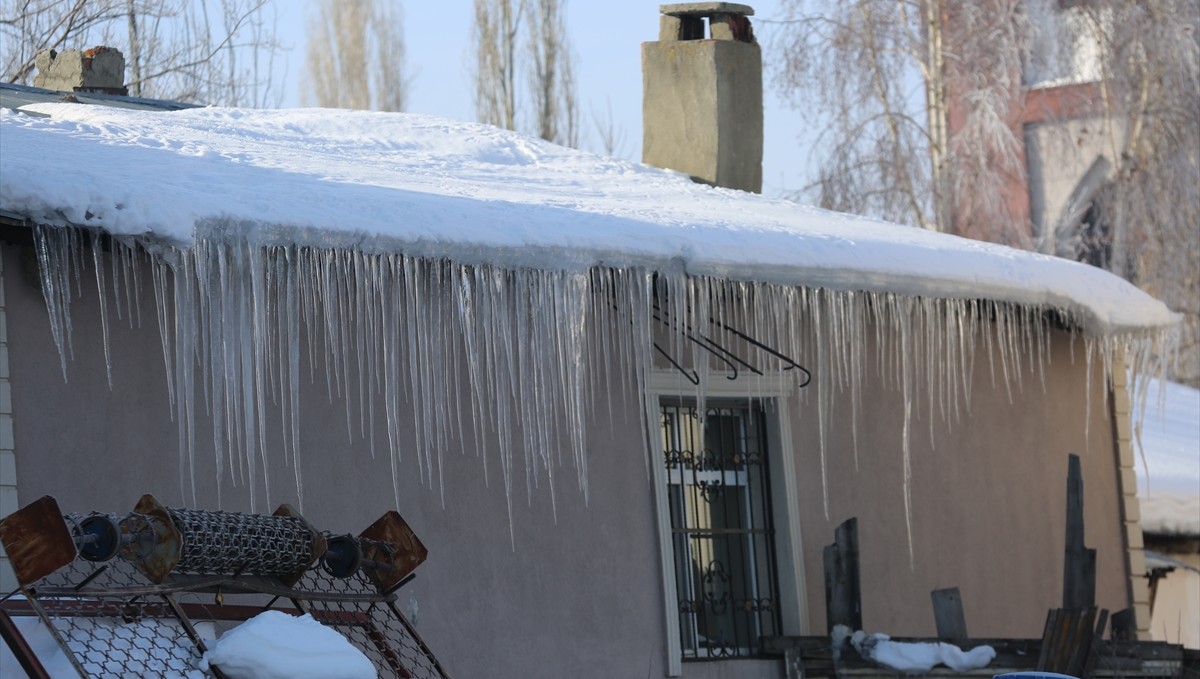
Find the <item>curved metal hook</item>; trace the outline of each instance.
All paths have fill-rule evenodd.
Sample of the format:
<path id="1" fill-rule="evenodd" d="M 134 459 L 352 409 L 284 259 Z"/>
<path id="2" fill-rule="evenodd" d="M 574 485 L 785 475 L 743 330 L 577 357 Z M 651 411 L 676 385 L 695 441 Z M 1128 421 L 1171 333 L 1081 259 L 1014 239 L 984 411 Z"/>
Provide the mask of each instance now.
<path id="1" fill-rule="evenodd" d="M 700 386 L 700 379 L 698 373 L 694 370 L 690 372 L 682 366 L 656 342 L 652 345 L 672 366 L 682 374 L 695 386 Z"/>

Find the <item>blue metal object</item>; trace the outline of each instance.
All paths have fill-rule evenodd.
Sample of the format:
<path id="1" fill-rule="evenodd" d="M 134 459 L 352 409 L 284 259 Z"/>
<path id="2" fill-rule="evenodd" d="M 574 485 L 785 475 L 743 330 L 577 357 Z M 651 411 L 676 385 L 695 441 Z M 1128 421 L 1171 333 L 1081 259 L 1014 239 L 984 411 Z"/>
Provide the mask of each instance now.
<path id="1" fill-rule="evenodd" d="M 993 679 L 1080 679 L 1071 675 L 1038 671 L 1027 671 L 1025 672 L 1017 672 L 994 675 Z"/>

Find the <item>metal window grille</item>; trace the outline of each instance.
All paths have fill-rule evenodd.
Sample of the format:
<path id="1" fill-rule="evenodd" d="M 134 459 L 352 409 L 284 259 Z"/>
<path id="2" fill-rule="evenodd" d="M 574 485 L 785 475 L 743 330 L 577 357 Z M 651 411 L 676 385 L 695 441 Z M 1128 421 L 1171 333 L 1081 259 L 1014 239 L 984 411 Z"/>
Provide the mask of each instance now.
<path id="1" fill-rule="evenodd" d="M 781 622 L 777 599 L 777 577 L 764 412 L 761 402 L 707 403 L 702 423 L 695 402 L 674 400 L 660 403 L 679 616 L 681 643 L 684 659 L 707 659 L 755 656 L 760 654 L 760 637 L 778 634 Z"/>

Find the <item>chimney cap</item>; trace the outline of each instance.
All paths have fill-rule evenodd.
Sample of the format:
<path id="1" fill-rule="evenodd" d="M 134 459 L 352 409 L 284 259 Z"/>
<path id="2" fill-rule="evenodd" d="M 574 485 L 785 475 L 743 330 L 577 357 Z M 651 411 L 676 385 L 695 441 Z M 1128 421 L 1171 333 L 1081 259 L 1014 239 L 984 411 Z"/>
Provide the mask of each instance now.
<path id="1" fill-rule="evenodd" d="M 659 6 L 660 13 L 669 16 L 710 16 L 716 14 L 728 14 L 746 16 L 754 16 L 754 9 L 748 5 L 726 2 L 694 2 L 690 3 L 666 4 Z"/>

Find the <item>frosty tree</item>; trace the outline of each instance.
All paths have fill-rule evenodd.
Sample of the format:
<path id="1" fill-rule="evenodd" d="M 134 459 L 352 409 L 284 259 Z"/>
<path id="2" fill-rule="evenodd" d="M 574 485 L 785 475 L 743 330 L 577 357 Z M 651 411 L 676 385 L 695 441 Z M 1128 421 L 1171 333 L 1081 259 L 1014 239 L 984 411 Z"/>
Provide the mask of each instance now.
<path id="1" fill-rule="evenodd" d="M 1181 379 L 1200 384 L 1200 186 L 1200 6 L 1196 0 L 1092 0 L 1068 3 L 1051 0 L 858 0 L 834 3 L 811 0 L 785 0 L 774 41 L 782 60 L 774 76 L 778 87 L 822 132 L 816 180 L 803 191 L 823 206 L 1080 259 L 1106 268 L 1140 285 L 1185 315 Z M 1045 157 L 1049 145 L 1043 137 L 1038 166 L 1030 160 L 1029 134 L 1054 128 L 1055 117 L 1072 125 L 1058 125 L 1054 154 L 1091 152 L 1098 160 L 1091 183 L 1073 193 L 1063 214 L 1031 215 L 1029 171 L 1058 162 L 1063 156 Z M 1033 112 L 1043 116 L 1036 131 L 1030 123 Z"/>
<path id="2" fill-rule="evenodd" d="M 513 130 L 522 129 L 559 144 L 577 146 L 579 137 L 578 110 L 571 53 L 566 34 L 563 0 L 475 0 L 472 38 L 475 55 L 474 75 L 477 118 L 482 122 Z M 529 110 L 528 125 L 520 110 L 523 105 Z M 529 93 L 527 101 L 519 95 L 521 89 Z"/>
<path id="3" fill-rule="evenodd" d="M 398 4 L 380 0 L 320 0 L 316 14 L 310 16 L 305 97 L 322 107 L 398 111 L 405 110 L 408 83 L 404 72 L 405 56 L 401 10 Z"/>
<path id="4" fill-rule="evenodd" d="M 192 0 L 2 0 L 0 7 L 0 58 L 5 82 L 30 84 L 35 74 L 35 57 L 41 49 L 84 49 L 98 45 L 112 46 L 124 52 L 129 73 L 126 83 L 131 95 L 154 97 L 209 104 L 258 107 L 278 105 L 283 95 L 274 82 L 275 61 L 282 49 L 275 37 L 275 14 L 271 0 L 220 0 L 214 3 Z"/>

